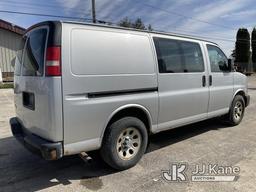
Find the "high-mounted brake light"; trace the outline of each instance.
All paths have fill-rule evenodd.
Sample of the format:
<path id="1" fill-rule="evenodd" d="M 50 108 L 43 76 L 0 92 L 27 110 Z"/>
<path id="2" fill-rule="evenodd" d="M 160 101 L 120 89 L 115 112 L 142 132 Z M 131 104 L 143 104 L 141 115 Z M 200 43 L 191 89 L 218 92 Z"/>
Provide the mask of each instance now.
<path id="1" fill-rule="evenodd" d="M 57 46 L 53 46 L 55 47 L 49 47 L 47 48 L 46 57 L 46 66 L 45 70 L 46 72 L 46 76 L 61 76 L 61 48 Z"/>

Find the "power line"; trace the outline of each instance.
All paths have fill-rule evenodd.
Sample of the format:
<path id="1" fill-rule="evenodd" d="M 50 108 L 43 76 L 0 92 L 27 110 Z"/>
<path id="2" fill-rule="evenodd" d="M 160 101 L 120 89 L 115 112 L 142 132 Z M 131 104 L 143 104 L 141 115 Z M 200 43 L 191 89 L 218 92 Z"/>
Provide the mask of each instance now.
<path id="1" fill-rule="evenodd" d="M 154 6 L 149 4 L 138 2 L 136 3 L 138 3 L 151 8 L 160 10 L 167 13 L 168 14 L 175 15 L 186 18 L 190 20 L 192 20 L 203 23 L 216 26 L 229 29 L 233 30 L 237 30 L 236 29 L 223 25 L 218 24 L 214 23 L 199 19 L 189 16 L 184 15 L 173 11 L 168 11 L 170 10 L 163 9 L 159 7 Z"/>
<path id="2" fill-rule="evenodd" d="M 97 19 L 96 21 L 95 10 L 95 5 L 93 1 L 95 0 L 92 0 L 92 12 L 93 18 L 92 16 L 93 23 L 96 23 Z M 179 29 L 180 30 L 172 29 L 175 31 L 179 31 L 187 33 L 191 33 L 191 31 L 187 31 Z M 217 40 L 230 41 L 230 42 L 234 41 L 235 43 L 235 40 L 230 40 L 218 38 Z M 107 23 L 116 24 L 111 22 L 97 21 L 100 23 L 105 23 L 105 24 Z M 28 3 L 29 6 L 38 5 L 42 5 L 46 6 L 48 5 L 42 4 L 33 4 L 29 5 Z M 79 19 L 81 18 L 76 18 L 72 17 L 60 16 L 63 17 L 74 19 Z M 75 13 L 79 13 L 81 14 L 85 12 L 78 12 L 70 10 Z M 51 7 L 49 8 L 53 8 L 55 9 L 59 7 L 56 6 Z M 6 2 L 1 2 L 0 0 L 0 4 L 3 3 L 4 3 Z M 6 3 L 8 3 L 10 2 L 14 2 L 14 1 L 10 1 Z M 35 6 L 33 7 L 37 7 L 39 6 Z M 40 9 L 44 11 L 46 10 Z M 16 6 L 18 5 L 13 5 Z M 25 7 L 24 5 L 23 7 Z M 83 19 L 82 17 L 81 19 Z M 212 37 L 211 39 L 213 39 Z M 214 39 L 216 39 L 215 37 Z"/>
<path id="3" fill-rule="evenodd" d="M 247 39 L 240 39 L 234 40 L 236 39 L 227 39 L 223 37 L 216 37 L 218 36 L 214 37 L 198 35 L 197 33 L 194 33 L 190 31 L 180 30 L 174 29 L 171 31 L 162 31 L 158 30 L 154 32 L 170 33 L 177 34 L 178 31 L 179 35 L 190 36 L 191 36 L 201 39 L 210 39 L 215 40 L 228 42 L 233 43 L 237 42 L 237 40 L 239 41 L 239 43 L 248 43 L 246 42 L 240 42 L 242 41 L 251 41 Z M 109 24 L 113 24 L 118 26 L 119 24 L 117 23 L 101 20 L 100 19 L 100 23 Z M 186 33 L 190 33 L 191 34 L 184 34 Z M 184 31 L 185 33 L 183 33 Z"/>
<path id="4" fill-rule="evenodd" d="M 34 13 L 22 12 L 16 11 L 0 10 L 0 12 L 7 13 L 15 14 L 28 15 L 33 16 L 48 17 L 61 18 L 72 19 L 79 20 L 83 19 L 83 20 L 92 22 L 92 19 L 90 18 L 73 17 L 69 16 L 58 15 L 46 14 Z M 182 35 L 191 36 L 191 35 L 197 38 L 208 39 L 210 39 L 222 41 L 233 42 L 233 43 L 237 41 L 235 40 L 234 40 L 222 38 L 215 37 L 203 36 L 193 33 L 190 32 L 190 34 L 179 34 Z M 99 20 L 95 20 L 99 23 L 106 24 L 113 24 L 118 25 L 118 23 L 108 22 L 110 21 Z M 181 30 L 174 30 L 172 31 L 165 32 L 167 31 L 157 31 L 155 32 L 173 33 L 177 33 L 173 31 L 183 31 Z M 247 41 L 249 40 L 243 39 L 239 39 L 239 41 Z M 239 42 L 242 43 L 247 43 L 245 42 Z"/>
<path id="5" fill-rule="evenodd" d="M 6 1 L 2 1 L 0 0 L 1 3 L 17 4 L 33 5 L 36 5 L 42 7 L 40 6 L 48 7 L 52 7 L 59 8 L 60 6 L 60 4 L 55 4 L 49 3 L 45 4 L 41 3 L 35 3 L 27 2 L 21 1 L 23 2 L 18 1 L 14 1 L 10 0 Z M 73 8 L 67 7 L 62 5 L 61 7 L 65 7 L 66 8 L 71 9 Z M 83 12 L 83 9 L 79 9 L 82 10 Z"/>
<path id="6" fill-rule="evenodd" d="M 160 10 L 161 11 L 168 13 L 166 14 L 176 15 L 182 17 L 199 22 L 220 27 L 229 29 L 236 30 L 236 29 L 223 25 L 218 24 L 214 23 L 199 19 L 182 14 L 172 11 L 167 10 L 159 7 L 154 6 L 150 4 L 138 2 L 138 3 L 151 8 Z M 55 4 L 48 4 L 32 3 L 28 3 L 24 2 L 22 3 L 14 1 L 9 1 L 1 2 L 0 0 L 0 3 L 9 3 L 20 4 L 35 5 L 47 7 L 58 8 L 60 7 L 54 5 L 57 5 Z M 77 10 L 81 10 L 83 12 L 86 10 L 82 9 L 75 9 Z M 92 0 L 92 7 L 93 5 L 95 6 L 93 2 L 96 0 Z M 70 9 L 72 8 L 65 7 L 65 9 Z M 80 13 L 79 11 L 78 13 Z M 93 11 L 93 8 L 92 9 Z"/>
<path id="7" fill-rule="evenodd" d="M 12 4 L 12 6 L 21 8 L 21 7 L 27 9 L 38 10 L 45 11 L 49 11 L 49 9 L 53 9 L 50 11 L 58 9 L 61 7 L 47 7 L 47 9 L 44 9 L 42 8 L 47 6 L 41 6 L 43 7 L 32 5 L 34 4 L 28 5 L 24 4 L 26 5 L 20 4 L 22 5 L 17 4 L 16 6 L 16 4 Z M 69 12 L 79 14 L 84 14 L 85 12 L 85 10 L 81 11 L 81 12 L 73 10 L 74 9 L 64 8 L 62 9 L 69 10 Z M 6 2 L 0 2 L 0 5 L 7 6 L 5 3 Z"/>
<path id="8" fill-rule="evenodd" d="M 77 19 L 81 20 L 82 19 L 88 21 L 92 21 L 92 19 L 79 17 L 66 16 L 60 15 L 45 14 L 35 13 L 30 13 L 26 12 L 12 11 L 4 10 L 0 10 L 0 12 L 7 13 L 15 14 L 26 15 L 36 16 L 47 17 L 62 18 L 73 19 Z"/>
<path id="9" fill-rule="evenodd" d="M 176 15 L 193 20 L 200 22 L 202 22 L 208 24 L 213 25 L 230 29 L 235 30 L 237 30 L 226 26 L 213 23 L 199 19 L 198 19 L 188 16 L 175 12 L 164 9 L 148 4 L 138 2 L 141 4 L 145 6 L 160 10 L 169 14 Z M 58 6 L 50 6 L 54 4 L 45 5 L 47 4 L 33 3 L 27 3 L 25 2 L 21 3 L 14 1 L 1 2 L 0 0 L 0 3 L 9 3 L 26 4 L 30 6 L 33 5 L 43 6 L 48 7 L 58 8 Z M 92 8 L 92 12 L 94 12 L 93 16 L 94 15 L 95 15 L 95 8 L 95 0 L 92 0 Z M 78 9 L 80 10 L 84 12 L 86 10 L 82 9 Z M 65 9 L 71 9 L 66 7 L 65 7 Z M 93 17 L 95 22 L 96 18 Z M 79 13 L 83 13 L 81 12 L 76 12 Z M 56 5 L 55 3 L 54 5 Z"/>
<path id="10" fill-rule="evenodd" d="M 192 31 L 180 30 L 174 29 L 171 31 L 162 31 L 158 30 L 154 32 L 170 33 L 174 33 L 174 34 L 178 32 L 180 33 L 180 35 L 189 36 L 191 36 L 204 39 L 209 39 L 223 41 L 232 42 L 236 42 L 236 40 L 232 39 L 228 39 L 220 37 L 215 37 L 203 36 L 199 35 L 196 33 L 190 32 Z M 103 20 L 101 20 L 101 23 L 108 24 L 113 24 L 118 26 L 119 24 L 120 23 L 111 22 Z M 189 34 L 184 34 L 184 33 L 182 34 L 179 32 L 191 33 Z M 245 39 L 238 39 L 242 41 L 248 41 Z"/>
<path id="11" fill-rule="evenodd" d="M 247 44 L 246 40 L 247 41 L 251 42 L 249 41 L 251 40 L 245 39 L 236 39 L 238 40 L 232 39 L 228 39 L 219 37 L 215 36 L 217 37 L 212 37 L 199 35 L 196 33 L 192 33 L 191 32 L 192 36 L 205 39 L 209 39 L 221 41 L 230 42 L 234 43 L 238 41 L 239 43 L 243 43 Z M 182 30 L 173 30 L 179 32 L 185 32 Z M 186 35 L 188 34 L 184 34 L 182 35 Z M 255 41 L 254 39 L 253 41 Z"/>
<path id="12" fill-rule="evenodd" d="M 200 35 L 197 33 L 186 30 L 178 29 L 173 28 L 175 29 L 172 29 L 172 31 L 175 31 L 185 33 L 189 33 L 195 35 Z M 217 37 L 217 40 L 221 40 L 233 42 L 236 40 L 234 39 L 228 39 L 224 37 L 216 36 L 214 37 Z M 208 39 L 212 38 L 211 39 L 213 38 L 216 39 L 216 38 L 208 36 L 205 36 L 205 38 L 210 38 Z M 206 31 L 205 33 L 207 33 Z M 220 33 L 219 35 L 221 35 Z"/>

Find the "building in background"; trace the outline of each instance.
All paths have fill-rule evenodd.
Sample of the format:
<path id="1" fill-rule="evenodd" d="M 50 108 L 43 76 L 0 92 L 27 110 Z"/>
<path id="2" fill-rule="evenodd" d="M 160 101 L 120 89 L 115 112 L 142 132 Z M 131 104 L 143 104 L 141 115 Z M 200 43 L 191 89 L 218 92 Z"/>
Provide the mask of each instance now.
<path id="1" fill-rule="evenodd" d="M 16 51 L 18 50 L 23 33 L 24 35 L 25 30 L 24 28 L 17 26 L 13 24 L 0 19 L 0 66 L 2 73 L 3 81 L 12 81 L 13 79 L 13 75 L 14 69 L 12 65 L 11 64 L 12 60 L 14 59 L 16 55 Z"/>

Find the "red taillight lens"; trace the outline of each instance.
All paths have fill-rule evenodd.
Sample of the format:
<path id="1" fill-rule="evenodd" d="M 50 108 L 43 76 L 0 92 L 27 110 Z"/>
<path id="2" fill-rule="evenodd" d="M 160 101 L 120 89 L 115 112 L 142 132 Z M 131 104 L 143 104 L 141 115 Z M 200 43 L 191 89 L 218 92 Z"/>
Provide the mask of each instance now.
<path id="1" fill-rule="evenodd" d="M 46 76 L 61 76 L 61 48 L 56 46 L 54 47 L 49 47 L 47 48 L 46 59 Z"/>

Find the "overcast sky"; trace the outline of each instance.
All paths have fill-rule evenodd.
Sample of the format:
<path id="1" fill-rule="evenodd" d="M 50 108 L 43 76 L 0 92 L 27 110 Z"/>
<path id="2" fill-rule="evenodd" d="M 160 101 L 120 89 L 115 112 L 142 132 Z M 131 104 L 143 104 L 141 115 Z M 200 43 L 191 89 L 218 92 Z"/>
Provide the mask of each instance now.
<path id="1" fill-rule="evenodd" d="M 180 33 L 204 37 L 219 44 L 224 50 L 229 57 L 231 51 L 234 47 L 236 32 L 239 27 L 246 27 L 250 32 L 256 24 L 256 7 L 255 0 L 96 0 L 96 11 L 98 20 L 103 20 L 115 23 L 127 16 L 132 19 L 141 18 L 147 24 L 151 24 L 155 30 Z M 30 13 L 36 13 L 74 17 L 81 18 L 76 20 L 81 21 L 85 18 L 91 18 L 91 0 L 0 0 L 0 11 L 14 11 Z M 0 12 L 0 18 L 21 26 L 26 28 L 35 23 L 45 20 L 71 20 L 71 19 L 23 15 Z"/>

